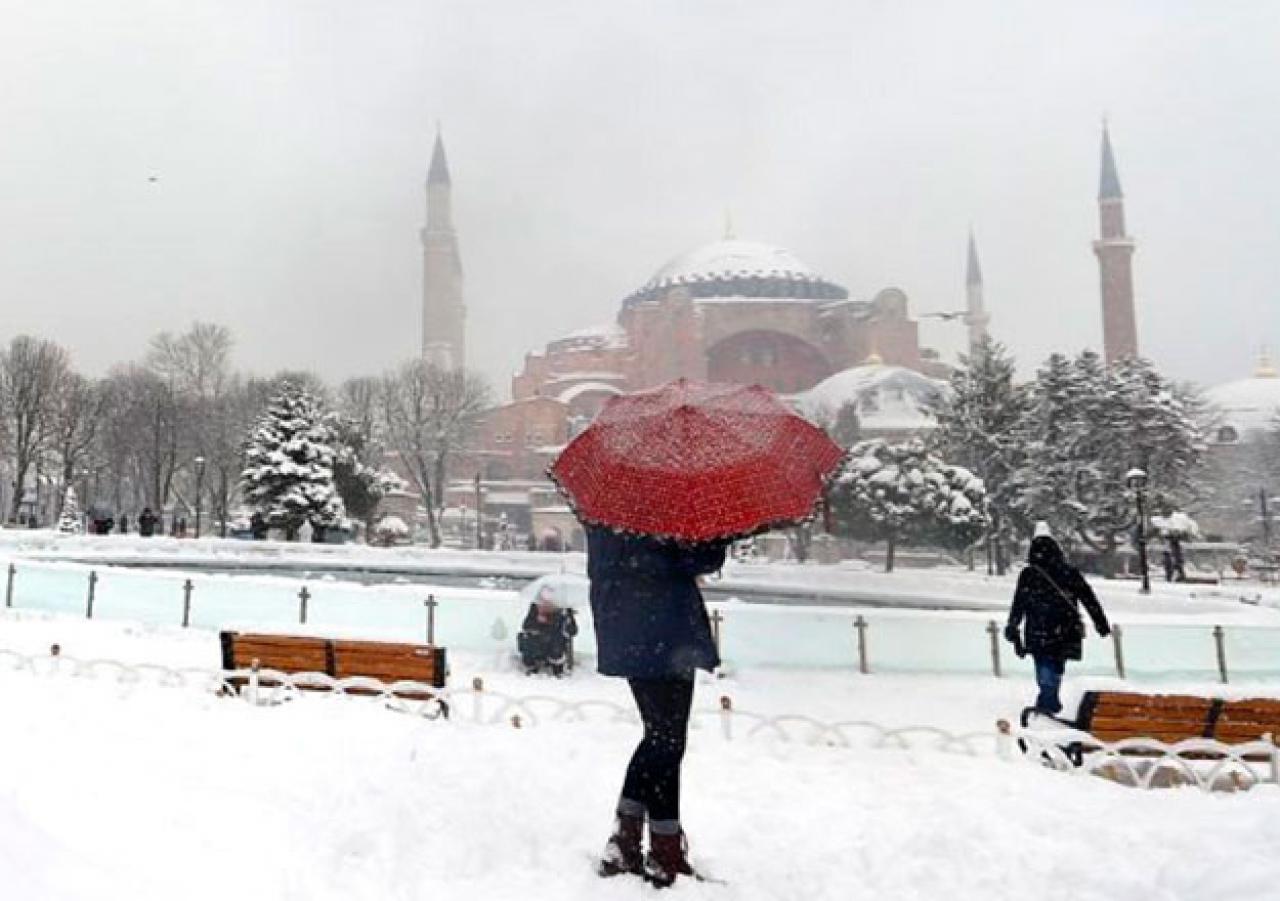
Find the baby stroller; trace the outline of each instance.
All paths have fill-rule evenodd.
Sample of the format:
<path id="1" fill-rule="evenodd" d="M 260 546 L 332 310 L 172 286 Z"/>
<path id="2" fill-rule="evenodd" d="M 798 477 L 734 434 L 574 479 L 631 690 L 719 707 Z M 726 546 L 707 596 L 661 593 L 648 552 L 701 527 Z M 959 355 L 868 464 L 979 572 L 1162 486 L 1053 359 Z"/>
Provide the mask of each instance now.
<path id="1" fill-rule="evenodd" d="M 517 639 L 517 646 L 526 674 L 531 675 L 540 672 L 547 672 L 558 678 L 572 669 L 573 661 L 572 641 L 578 630 L 573 609 L 559 607 L 549 586 L 544 588 L 530 606 Z"/>

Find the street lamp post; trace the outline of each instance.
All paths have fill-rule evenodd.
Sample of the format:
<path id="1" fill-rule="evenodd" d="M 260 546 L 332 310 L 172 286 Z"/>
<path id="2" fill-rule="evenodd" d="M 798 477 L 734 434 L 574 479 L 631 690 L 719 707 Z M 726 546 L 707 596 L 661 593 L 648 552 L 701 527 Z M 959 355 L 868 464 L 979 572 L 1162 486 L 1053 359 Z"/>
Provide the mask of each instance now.
<path id="1" fill-rule="evenodd" d="M 483 535 L 482 523 L 483 521 L 483 509 L 481 477 L 478 471 L 474 480 L 475 502 L 476 512 L 477 516 L 476 521 L 476 550 L 482 549 L 483 545 L 482 539 Z"/>
<path id="2" fill-rule="evenodd" d="M 197 456 L 194 460 L 196 468 L 196 487 L 195 510 L 195 538 L 199 539 L 201 535 L 201 505 L 203 481 L 206 460 L 203 456 Z"/>
<path id="3" fill-rule="evenodd" d="M 1136 537 L 1140 572 L 1142 583 L 1141 590 L 1143 594 L 1150 594 L 1150 584 L 1146 544 L 1146 527 L 1145 490 L 1148 480 L 1147 473 L 1143 469 L 1134 468 L 1127 473 L 1126 478 L 1129 487 L 1134 491 L 1137 511 Z"/>
<path id="4" fill-rule="evenodd" d="M 1258 492 L 1258 498 L 1263 535 L 1263 547 L 1264 555 L 1270 555 L 1271 541 L 1271 524 L 1269 510 L 1267 493 L 1265 488 L 1260 488 Z"/>

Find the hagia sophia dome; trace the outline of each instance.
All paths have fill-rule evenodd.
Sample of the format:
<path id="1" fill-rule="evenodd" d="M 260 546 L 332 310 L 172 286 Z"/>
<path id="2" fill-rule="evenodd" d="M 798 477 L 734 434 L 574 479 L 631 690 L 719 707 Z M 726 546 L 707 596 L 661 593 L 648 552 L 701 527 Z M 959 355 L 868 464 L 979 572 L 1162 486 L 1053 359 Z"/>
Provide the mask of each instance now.
<path id="1" fill-rule="evenodd" d="M 738 299 L 759 298 L 773 300 L 843 300 L 849 296 L 846 289 L 821 277 L 788 250 L 769 244 L 726 238 L 702 246 L 674 258 L 658 269 L 645 285 L 624 300 L 624 307 L 647 300 L 673 288 L 686 288 L 695 299 L 733 298 Z"/>
<path id="2" fill-rule="evenodd" d="M 1228 444 L 1239 440 L 1248 434 L 1271 430 L 1280 425 L 1280 375 L 1264 351 L 1252 376 L 1209 389 L 1205 395 L 1218 417 L 1215 439 L 1217 443 Z"/>

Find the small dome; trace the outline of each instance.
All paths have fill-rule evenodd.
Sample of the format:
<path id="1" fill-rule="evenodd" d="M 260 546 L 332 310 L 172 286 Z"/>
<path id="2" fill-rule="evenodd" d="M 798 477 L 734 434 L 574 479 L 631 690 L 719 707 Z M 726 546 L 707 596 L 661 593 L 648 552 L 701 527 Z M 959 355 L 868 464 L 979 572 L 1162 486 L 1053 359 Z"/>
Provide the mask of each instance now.
<path id="1" fill-rule="evenodd" d="M 1206 391 L 1205 396 L 1220 415 L 1223 426 L 1231 428 L 1237 435 L 1270 430 L 1280 425 L 1280 378 L 1275 375 L 1259 375 L 1222 385 Z"/>
<path id="2" fill-rule="evenodd" d="M 834 416 L 846 402 L 856 407 L 863 430 L 908 432 L 931 429 L 937 425 L 930 408 L 946 389 L 944 384 L 913 370 L 902 367 L 869 362 L 834 374 L 808 390 L 793 397 L 793 402 L 806 415 L 819 420 Z"/>

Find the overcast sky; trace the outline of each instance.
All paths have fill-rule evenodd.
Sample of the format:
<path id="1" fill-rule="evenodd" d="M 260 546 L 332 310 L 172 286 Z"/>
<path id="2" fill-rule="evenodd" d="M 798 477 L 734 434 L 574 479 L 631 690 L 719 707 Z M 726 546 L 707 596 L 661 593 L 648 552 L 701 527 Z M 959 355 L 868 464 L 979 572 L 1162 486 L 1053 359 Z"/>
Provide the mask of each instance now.
<path id="1" fill-rule="evenodd" d="M 1101 344 L 1095 238 L 1100 119 L 1109 116 L 1133 236 L 1141 350 L 1175 376 L 1213 383 L 1247 375 L 1262 342 L 1280 342 L 1280 3 L 808 2 L 458 2 L 318 0 L 0 0 L 0 340 L 25 331 L 58 339 L 91 374 L 142 352 L 150 333 L 211 319 L 234 329 L 239 365 L 258 372 L 308 367 L 331 379 L 383 370 L 419 351 L 424 183 L 436 121 L 441 120 L 454 179 L 455 213 L 466 273 L 470 358 L 504 391 L 524 352 L 564 332 L 613 319 L 620 300 L 670 257 L 719 237 L 729 208 L 739 237 L 780 244 L 860 298 L 896 284 L 919 313 L 962 306 L 965 238 L 971 222 L 978 238 L 993 329 L 1028 369 L 1049 352 Z M 950 356 L 961 345 L 961 326 L 927 323 L 923 337 Z"/>

